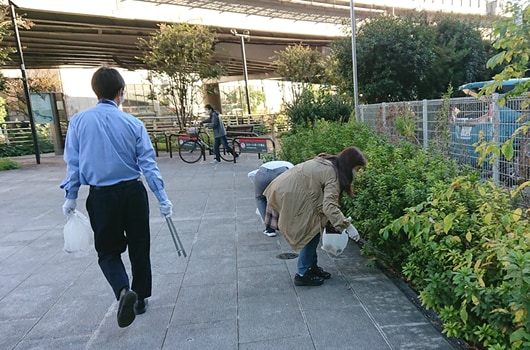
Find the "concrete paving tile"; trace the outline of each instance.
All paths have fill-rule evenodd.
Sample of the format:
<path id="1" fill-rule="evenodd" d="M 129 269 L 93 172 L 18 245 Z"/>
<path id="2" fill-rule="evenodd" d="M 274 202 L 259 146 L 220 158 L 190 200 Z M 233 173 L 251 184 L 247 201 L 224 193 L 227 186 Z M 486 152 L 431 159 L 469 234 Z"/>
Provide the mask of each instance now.
<path id="1" fill-rule="evenodd" d="M 165 329 L 160 327 L 158 324 L 144 324 L 142 328 L 140 325 L 140 320 L 136 320 L 128 327 L 124 329 L 119 328 L 115 320 L 113 320 L 112 330 L 107 329 L 101 330 L 97 337 L 84 348 L 87 349 L 93 350 L 106 349 L 125 349 L 132 350 L 155 349 L 161 349 L 163 340 L 165 333 Z"/>
<path id="2" fill-rule="evenodd" d="M 419 320 L 427 320 L 420 312 L 395 285 L 387 278 L 376 278 L 367 283 L 353 283 L 351 284 L 357 296 L 359 297 L 378 323 L 382 325 L 397 325 L 417 322 Z"/>
<path id="3" fill-rule="evenodd" d="M 249 252 L 243 248 L 244 252 L 241 252 L 241 246 L 240 246 L 237 253 L 238 259 L 237 258 L 238 268 L 251 267 L 258 267 L 264 265 L 284 265 L 284 260 L 277 258 L 279 251 L 277 250 L 258 250 L 254 252 Z"/>
<path id="4" fill-rule="evenodd" d="M 24 273 L 13 273 L 8 275 L 0 275 L 0 300 L 10 293 L 18 286 L 32 274 Z"/>
<path id="5" fill-rule="evenodd" d="M 59 349 L 80 350 L 86 349 L 85 345 L 90 337 L 87 335 L 83 336 L 69 336 L 65 338 L 46 338 L 32 340 L 30 339 L 25 339 L 16 346 L 13 350 L 55 350 Z"/>
<path id="6" fill-rule="evenodd" d="M 284 264 L 269 264 L 260 266 L 242 267 L 238 268 L 238 298 L 244 298 L 258 295 L 282 293 L 293 291 L 293 285 L 289 274 Z"/>
<path id="7" fill-rule="evenodd" d="M 165 308 L 174 309 L 176 301 L 178 297 L 180 290 L 182 286 L 182 282 L 183 274 L 154 274 L 153 277 L 153 283 L 152 294 L 149 298 L 149 310 L 153 307 L 161 307 Z"/>
<path id="8" fill-rule="evenodd" d="M 248 297 L 241 297 L 239 303 L 239 341 L 242 343 L 248 343 L 252 341 L 258 341 L 271 340 L 281 338 L 301 336 L 309 336 L 309 331 L 298 302 L 294 293 L 284 292 L 282 293 L 257 295 Z"/>
<path id="9" fill-rule="evenodd" d="M 334 259 L 337 266 L 339 266 L 344 275 L 350 275 L 354 278 L 359 275 L 366 274 L 381 274 L 382 272 L 369 261 L 364 257 L 359 254 L 357 247 L 349 247 L 349 245 L 344 253 L 349 253 L 353 251 L 353 254 L 349 254 L 349 256 L 344 256 L 342 255 Z"/>
<path id="10" fill-rule="evenodd" d="M 47 285 L 33 286 L 29 286 L 22 288 L 19 286 L 2 299 L 2 308 L 0 308 L 0 320 L 14 320 L 28 318 L 42 317 L 56 301 L 58 296 L 64 291 L 64 286 L 53 286 Z"/>
<path id="11" fill-rule="evenodd" d="M 129 349 L 133 350 L 156 349 L 161 349 L 166 336 L 170 317 L 173 311 L 173 307 L 161 306 L 154 301 L 150 301 L 146 313 L 137 316 L 134 321 L 129 327 L 123 328 L 119 328 L 116 321 L 117 303 L 114 304 L 100 324 L 99 328 L 93 334 L 85 349 L 95 350 L 106 349 Z"/>
<path id="12" fill-rule="evenodd" d="M 1 319 L 0 324 L 0 349 L 14 349 L 20 341 L 23 341 L 25 336 L 38 321 L 38 318 L 23 318 L 25 319 L 5 320 Z"/>
<path id="13" fill-rule="evenodd" d="M 25 285 L 39 285 L 53 283 L 57 285 L 67 285 L 84 273 L 88 269 L 95 269 L 99 270 L 96 259 L 92 253 L 83 256 L 70 254 L 60 251 L 45 262 L 38 266 L 30 278 L 25 281 Z"/>
<path id="14" fill-rule="evenodd" d="M 153 277 L 155 274 L 160 275 L 179 273 L 184 273 L 188 265 L 188 258 L 183 257 L 182 254 L 179 258 L 175 246 L 170 246 L 167 250 L 169 252 L 160 253 L 156 253 L 151 255 L 151 264 Z M 186 246 L 187 255 L 189 251 Z M 172 243 L 167 243 L 172 245 Z"/>
<path id="15" fill-rule="evenodd" d="M 73 336 L 88 336 L 96 330 L 100 321 L 113 303 L 112 298 L 102 298 L 96 295 L 85 295 L 81 296 L 75 293 L 67 293 L 60 298 L 42 317 L 32 330 L 27 334 L 26 339 L 31 340 L 39 340 L 45 333 L 49 338 L 58 339 Z"/>
<path id="16" fill-rule="evenodd" d="M 2 242 L 0 246 L 0 262 L 1 262 L 8 259 L 19 250 L 23 248 L 23 245 L 19 243 L 13 242 Z"/>
<path id="17" fill-rule="evenodd" d="M 235 282 L 218 284 L 210 283 L 208 285 L 188 286 L 184 286 L 180 289 L 173 316 L 171 320 L 171 324 L 178 325 L 232 319 L 236 317 L 237 311 L 237 291 Z"/>
<path id="18" fill-rule="evenodd" d="M 212 258 L 235 257 L 236 253 L 236 241 L 229 239 L 222 239 L 218 240 L 212 239 L 205 239 L 203 234 L 201 237 L 195 240 L 193 244 L 190 249 L 190 259 L 193 259 L 193 262 L 202 260 Z"/>
<path id="19" fill-rule="evenodd" d="M 173 325 L 168 329 L 168 333 L 163 345 L 162 349 L 173 350 L 173 349 L 186 350 L 232 349 L 238 349 L 237 332 L 237 320 L 234 318 L 230 319 L 217 321 L 179 325 Z"/>
<path id="20" fill-rule="evenodd" d="M 268 340 L 251 342 L 247 343 L 240 343 L 239 350 L 268 350 L 272 349 L 279 350 L 314 350 L 315 348 L 311 336 L 299 336 L 301 337 L 277 338 Z"/>
<path id="21" fill-rule="evenodd" d="M 46 231 L 38 229 L 29 230 L 25 230 L 13 228 L 11 231 L 12 233 L 5 234 L 0 237 L 0 242 L 4 247 L 4 245 L 9 246 L 25 244 L 31 243 L 41 236 L 45 235 Z"/>
<path id="22" fill-rule="evenodd" d="M 250 254 L 257 251 L 279 251 L 280 247 L 276 238 L 277 237 L 269 237 L 265 235 L 261 232 L 252 232 L 248 234 L 238 234 L 238 253 Z"/>
<path id="23" fill-rule="evenodd" d="M 338 309 L 334 309 L 329 312 L 322 312 L 322 310 L 310 310 L 306 311 L 306 317 L 316 349 L 344 349 L 353 350 L 372 349 L 383 350 L 392 348 L 385 336 L 373 322 L 361 306 Z"/>
<path id="24" fill-rule="evenodd" d="M 397 326 L 384 326 L 381 328 L 389 341 L 393 344 L 395 349 L 410 350 L 422 350 L 426 349 L 433 350 L 450 350 L 454 348 L 448 341 L 441 337 L 438 331 L 430 324 L 420 324 L 405 324 Z"/>
<path id="25" fill-rule="evenodd" d="M 322 310 L 327 312 L 331 310 L 354 306 L 358 306 L 360 303 L 359 299 L 353 294 L 350 286 L 344 279 L 339 276 L 332 276 L 332 278 L 325 281 L 323 285 L 314 287 L 308 287 L 304 286 L 295 288 L 300 301 L 301 306 L 303 310 Z"/>

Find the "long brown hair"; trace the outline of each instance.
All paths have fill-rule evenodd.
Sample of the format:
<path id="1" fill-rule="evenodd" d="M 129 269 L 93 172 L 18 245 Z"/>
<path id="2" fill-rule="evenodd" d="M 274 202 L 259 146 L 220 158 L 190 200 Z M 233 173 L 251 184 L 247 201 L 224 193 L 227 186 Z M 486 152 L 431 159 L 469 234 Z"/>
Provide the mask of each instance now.
<path id="1" fill-rule="evenodd" d="M 341 192 L 346 192 L 348 196 L 353 197 L 353 194 L 351 184 L 353 180 L 353 176 L 352 172 L 353 168 L 360 166 L 365 166 L 367 162 L 362 152 L 356 147 L 353 146 L 346 148 L 338 155 L 330 155 L 322 153 L 317 156 L 328 160 L 332 162 L 334 168 L 339 181 Z"/>

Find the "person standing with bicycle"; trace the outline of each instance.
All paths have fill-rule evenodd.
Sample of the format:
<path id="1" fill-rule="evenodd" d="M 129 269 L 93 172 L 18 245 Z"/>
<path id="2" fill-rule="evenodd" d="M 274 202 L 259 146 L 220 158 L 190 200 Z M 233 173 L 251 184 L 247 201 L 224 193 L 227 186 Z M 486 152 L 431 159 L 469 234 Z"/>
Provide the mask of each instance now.
<path id="1" fill-rule="evenodd" d="M 238 156 L 234 151 L 228 144 L 226 134 L 226 130 L 223 122 L 220 117 L 219 112 L 215 110 L 211 104 L 207 104 L 205 107 L 205 113 L 210 116 L 206 119 L 200 122 L 200 124 L 206 124 L 207 127 L 213 130 L 214 138 L 214 148 L 215 158 L 212 163 L 221 163 L 220 150 L 220 146 L 222 143 L 227 151 L 237 158 Z"/>

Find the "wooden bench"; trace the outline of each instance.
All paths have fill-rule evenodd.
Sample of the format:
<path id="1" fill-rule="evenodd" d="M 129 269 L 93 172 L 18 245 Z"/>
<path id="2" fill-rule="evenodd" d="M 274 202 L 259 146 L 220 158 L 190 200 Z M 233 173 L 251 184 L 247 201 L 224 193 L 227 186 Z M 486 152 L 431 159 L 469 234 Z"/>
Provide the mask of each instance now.
<path id="1" fill-rule="evenodd" d="M 253 130 L 255 125 L 251 124 L 244 124 L 242 125 L 228 125 L 226 126 L 227 136 L 230 137 L 245 136 L 252 137 L 256 137 L 258 136 Z"/>

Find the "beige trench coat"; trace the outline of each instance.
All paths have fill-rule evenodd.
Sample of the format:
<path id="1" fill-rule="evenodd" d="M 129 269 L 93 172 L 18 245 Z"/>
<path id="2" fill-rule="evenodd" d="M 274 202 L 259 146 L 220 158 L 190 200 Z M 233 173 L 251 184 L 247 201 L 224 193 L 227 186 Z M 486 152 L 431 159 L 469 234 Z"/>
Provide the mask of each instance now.
<path id="1" fill-rule="evenodd" d="M 321 233 L 328 220 L 336 229 L 345 230 L 350 223 L 341 211 L 339 202 L 340 186 L 335 171 L 331 162 L 321 158 L 315 158 L 299 164 L 274 179 L 264 192 L 269 205 L 279 213 L 278 227 L 291 247 L 297 251 L 303 248 L 317 233 Z"/>

